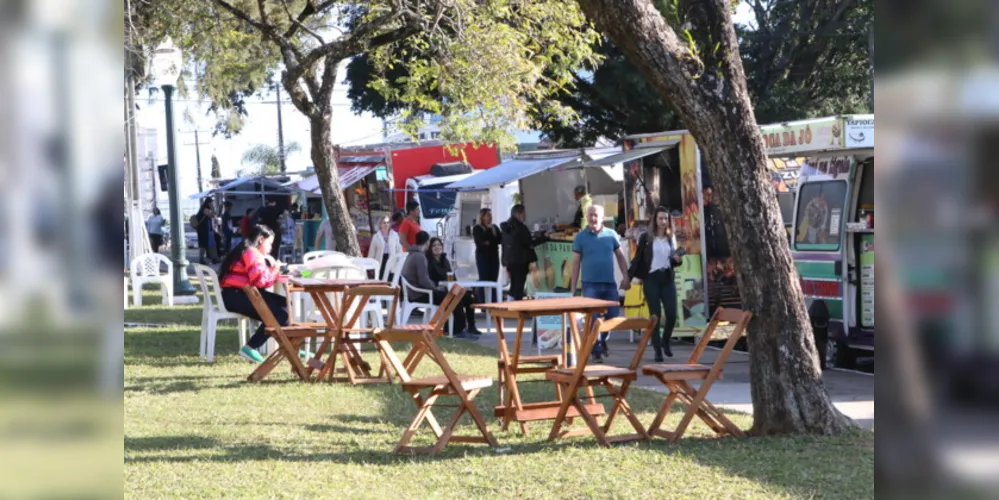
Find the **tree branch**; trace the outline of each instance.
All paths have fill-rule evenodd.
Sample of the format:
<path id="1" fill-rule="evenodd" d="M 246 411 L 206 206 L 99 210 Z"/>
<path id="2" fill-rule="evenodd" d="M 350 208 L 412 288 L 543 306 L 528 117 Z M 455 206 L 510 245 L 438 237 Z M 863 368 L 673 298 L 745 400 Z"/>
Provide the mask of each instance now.
<path id="1" fill-rule="evenodd" d="M 284 10 L 287 15 L 289 20 L 292 24 L 292 26 L 283 36 L 290 40 L 295 33 L 296 27 L 301 29 L 313 37 L 322 45 L 326 43 L 324 39 L 318 34 L 304 25 L 303 21 L 310 14 L 305 14 L 304 18 L 300 12 L 300 19 L 293 16 L 288 5 L 287 0 L 281 0 Z M 307 3 L 302 12 L 306 13 L 311 5 L 311 3 Z"/>
<path id="2" fill-rule="evenodd" d="M 232 5 L 225 0 L 214 0 L 215 4 L 220 6 L 235 17 L 247 23 L 260 32 L 265 37 L 270 39 L 280 46 L 283 54 L 286 52 L 293 54 L 296 58 L 301 59 L 301 52 L 291 43 L 289 39 L 276 32 L 275 26 L 265 22 L 258 21 L 248 14 Z M 258 0 L 258 8 L 263 9 L 262 4 L 263 0 Z"/>

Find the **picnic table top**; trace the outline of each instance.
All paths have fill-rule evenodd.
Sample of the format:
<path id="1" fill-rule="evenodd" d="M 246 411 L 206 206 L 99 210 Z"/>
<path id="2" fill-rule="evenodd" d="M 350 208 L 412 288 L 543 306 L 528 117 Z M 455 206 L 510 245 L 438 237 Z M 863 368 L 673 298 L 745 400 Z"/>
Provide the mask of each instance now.
<path id="1" fill-rule="evenodd" d="M 527 300 L 492 303 L 477 304 L 473 307 L 484 309 L 528 315 L 570 312 L 584 312 L 596 310 L 604 310 L 610 307 L 619 306 L 619 302 L 581 297 L 559 297 L 554 298 Z"/>
<path id="2" fill-rule="evenodd" d="M 289 281 L 292 286 L 309 291 L 341 291 L 348 288 L 363 286 L 390 286 L 389 282 L 378 280 L 340 279 L 290 277 Z"/>

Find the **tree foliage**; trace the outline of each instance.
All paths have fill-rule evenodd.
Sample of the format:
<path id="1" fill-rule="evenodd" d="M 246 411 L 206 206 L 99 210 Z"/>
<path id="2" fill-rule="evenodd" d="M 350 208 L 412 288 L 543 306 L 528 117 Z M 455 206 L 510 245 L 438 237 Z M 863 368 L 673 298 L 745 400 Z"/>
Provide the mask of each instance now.
<path id="1" fill-rule="evenodd" d="M 239 98 L 264 86 L 269 74 L 277 71 L 292 103 L 310 121 L 312 157 L 339 247 L 350 253 L 358 253 L 356 237 L 337 180 L 331 134 L 333 111 L 331 100 L 339 63 L 353 57 L 368 54 L 376 76 L 371 85 L 402 105 L 407 130 L 415 133 L 425 110 L 441 116 L 441 138 L 457 142 L 472 140 L 505 144 L 513 141 L 507 130 L 526 125 L 530 107 L 539 107 L 549 114 L 568 117 L 571 112 L 552 97 L 572 83 L 571 70 L 596 60 L 592 47 L 596 37 L 577 6 L 556 0 L 302 0 L 215 0 L 200 2 L 181 0 L 157 0 L 144 13 L 148 46 L 169 35 L 194 62 L 192 71 L 197 75 L 196 92 L 209 99 L 224 128 L 238 130 Z M 393 69 L 405 66 L 407 77 L 390 81 Z"/>
<path id="2" fill-rule="evenodd" d="M 747 77 L 747 84 L 759 124 L 846 113 L 865 112 L 869 93 L 869 71 L 867 55 L 867 30 L 873 19 L 873 0 L 844 0 L 840 1 L 806 0 L 791 2 L 772 0 L 743 0 L 753 11 L 754 19 L 750 26 L 737 26 L 741 54 Z M 604 39 L 595 44 L 594 51 L 602 57 L 602 63 L 572 69 L 572 84 L 557 95 L 558 104 L 572 110 L 576 118 L 567 122 L 562 114 L 547 114 L 542 107 L 532 108 L 532 120 L 548 139 L 565 147 L 581 147 L 594 144 L 601 137 L 613 139 L 626 135 L 684 128 L 668 102 L 664 100 L 611 41 Z M 351 60 L 346 76 L 349 87 L 348 94 L 355 112 L 371 112 L 380 117 L 390 117 L 401 111 L 400 103 L 386 98 L 370 84 L 375 78 L 370 59 L 362 57 Z M 657 0 L 654 7 L 672 23 L 682 27 L 690 10 L 690 3 L 671 0 Z M 408 76 L 404 67 L 395 67 L 389 76 L 391 81 L 403 81 Z"/>
<path id="3" fill-rule="evenodd" d="M 293 141 L 285 145 L 283 153 L 279 147 L 262 144 L 256 144 L 247 149 L 242 156 L 242 163 L 255 166 L 253 172 L 261 175 L 281 173 L 281 159 L 282 153 L 286 158 L 290 155 L 301 151 L 301 146 L 297 142 Z"/>

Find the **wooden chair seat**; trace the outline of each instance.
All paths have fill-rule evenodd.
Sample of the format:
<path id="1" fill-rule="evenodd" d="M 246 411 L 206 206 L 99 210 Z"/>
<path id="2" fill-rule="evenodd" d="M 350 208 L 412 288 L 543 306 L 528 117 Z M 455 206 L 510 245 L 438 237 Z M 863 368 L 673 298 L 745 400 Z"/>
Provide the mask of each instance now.
<path id="1" fill-rule="evenodd" d="M 447 377 L 443 376 L 434 376 L 415 379 L 402 383 L 403 388 L 408 388 L 421 389 L 434 387 L 448 385 L 449 381 Z M 456 375 L 456 380 L 460 383 L 462 388 L 467 391 L 489 387 L 493 385 L 493 380 L 489 377 Z"/>
<path id="2" fill-rule="evenodd" d="M 709 366 L 698 364 L 655 364 L 653 365 L 646 365 L 642 367 L 642 373 L 646 375 L 666 374 L 667 375 L 671 373 L 697 373 L 701 372 L 706 373 L 710 372 L 711 367 Z"/>
<path id="3" fill-rule="evenodd" d="M 632 410 L 626 399 L 630 386 L 637 378 L 637 368 L 645 349 L 657 324 L 658 318 L 654 317 L 648 318 L 617 318 L 605 321 L 599 320 L 588 326 L 577 356 L 577 366 L 569 368 L 557 368 L 546 372 L 546 378 L 555 382 L 563 397 L 548 440 L 577 435 L 583 432 L 592 433 L 601 445 L 608 446 L 613 443 L 648 440 L 649 435 Z M 609 331 L 639 329 L 645 331 L 630 363 L 626 368 L 604 365 L 587 365 L 590 355 L 601 333 Z M 592 402 L 594 397 L 608 397 L 613 398 L 614 402 L 602 427 L 585 404 Z M 608 436 L 617 413 L 622 413 L 636 432 L 626 435 Z M 580 416 L 587 425 L 587 429 L 561 431 L 563 424 L 569 416 L 570 409 Z M 593 387 L 602 387 L 608 394 L 595 396 Z M 585 397 L 580 397 L 580 390 L 584 391 Z M 619 382 L 618 386 L 612 380 Z"/>
<path id="4" fill-rule="evenodd" d="M 597 366 L 587 365 L 583 371 L 582 376 L 590 381 L 613 378 L 616 379 L 626 379 L 633 380 L 637 375 L 635 371 L 627 368 L 621 368 L 607 365 Z M 551 370 L 545 375 L 549 380 L 558 381 L 570 381 L 576 374 L 575 368 L 562 368 L 560 369 Z"/>
<path id="5" fill-rule="evenodd" d="M 708 401 L 706 397 L 713 383 L 721 377 L 724 364 L 735 345 L 745 332 L 752 317 L 752 313 L 736 309 L 717 308 L 701 338 L 685 364 L 657 364 L 642 366 L 642 374 L 653 376 L 668 389 L 668 395 L 648 430 L 650 435 L 663 437 L 675 443 L 682 437 L 694 417 L 698 417 L 718 435 L 744 436 L 744 433 L 717 408 Z M 721 323 L 735 324 L 721 351 L 711 366 L 700 364 L 700 358 Z M 674 431 L 663 430 L 662 426 L 673 405 L 678 402 L 684 404 L 686 408 L 684 414 Z M 696 389 L 690 381 L 700 381 L 700 386 Z"/>

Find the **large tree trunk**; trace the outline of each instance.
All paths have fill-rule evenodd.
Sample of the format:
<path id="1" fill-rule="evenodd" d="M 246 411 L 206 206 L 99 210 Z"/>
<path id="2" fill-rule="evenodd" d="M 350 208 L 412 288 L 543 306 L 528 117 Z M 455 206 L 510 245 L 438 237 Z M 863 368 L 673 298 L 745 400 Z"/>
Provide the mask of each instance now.
<path id="1" fill-rule="evenodd" d="M 705 166 L 709 172 L 730 245 L 743 305 L 754 314 L 748 336 L 754 423 L 751 433 L 761 435 L 788 433 L 841 434 L 851 423 L 833 406 L 825 389 L 805 304 L 791 256 L 776 197 L 767 168 L 764 145 L 752 110 L 727 0 L 704 0 L 690 4 L 692 18 L 698 22 L 694 29 L 705 31 L 717 44 L 719 64 L 701 65 L 649 0 L 578 0 L 584 11 L 675 108 L 699 144 Z M 715 47 L 699 47 L 704 54 Z"/>
<path id="2" fill-rule="evenodd" d="M 331 136 L 331 117 L 328 111 L 320 116 L 310 117 L 311 135 L 311 155 L 325 205 L 337 245 L 337 250 L 351 256 L 361 256 L 356 230 L 351 220 L 343 192 L 339 185 L 338 174 Z"/>

